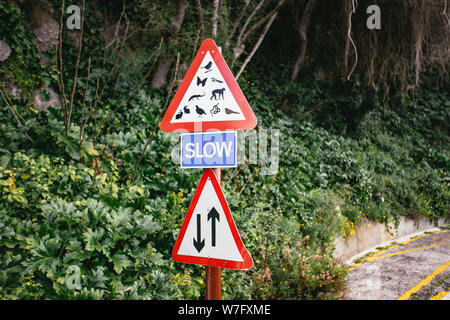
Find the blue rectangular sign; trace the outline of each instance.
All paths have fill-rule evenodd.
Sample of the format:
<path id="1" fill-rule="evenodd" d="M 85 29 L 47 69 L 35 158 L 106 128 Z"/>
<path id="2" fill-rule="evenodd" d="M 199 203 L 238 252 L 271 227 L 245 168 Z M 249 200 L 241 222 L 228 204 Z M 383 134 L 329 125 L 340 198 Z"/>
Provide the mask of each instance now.
<path id="1" fill-rule="evenodd" d="M 206 168 L 229 167 L 237 167 L 237 136 L 236 131 L 224 131 L 222 132 L 212 132 L 190 133 L 181 135 L 181 168 Z"/>

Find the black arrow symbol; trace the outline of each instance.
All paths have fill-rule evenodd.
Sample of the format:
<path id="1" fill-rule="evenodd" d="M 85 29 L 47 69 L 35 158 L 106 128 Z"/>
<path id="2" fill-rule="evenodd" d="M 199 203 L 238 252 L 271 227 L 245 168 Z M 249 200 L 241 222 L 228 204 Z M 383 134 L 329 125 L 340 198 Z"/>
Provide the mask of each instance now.
<path id="1" fill-rule="evenodd" d="M 205 245 L 205 239 L 201 240 L 201 218 L 200 214 L 197 214 L 197 239 L 194 238 L 193 240 L 193 244 L 197 251 L 200 252 L 203 248 Z"/>
<path id="2" fill-rule="evenodd" d="M 211 242 L 212 246 L 215 246 L 216 244 L 216 218 L 218 222 L 219 220 L 220 222 L 220 218 L 219 214 L 215 208 L 213 207 L 208 214 L 207 218 L 208 222 L 211 218 L 212 219 L 211 223 L 212 231 L 212 238 Z"/>

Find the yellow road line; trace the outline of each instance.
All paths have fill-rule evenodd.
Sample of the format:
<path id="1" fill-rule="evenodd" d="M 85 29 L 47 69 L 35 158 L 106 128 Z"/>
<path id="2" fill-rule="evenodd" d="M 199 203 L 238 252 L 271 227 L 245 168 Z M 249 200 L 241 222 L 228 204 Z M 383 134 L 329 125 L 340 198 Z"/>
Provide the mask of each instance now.
<path id="1" fill-rule="evenodd" d="M 429 275 L 428 276 L 406 292 L 398 298 L 396 299 L 399 300 L 408 300 L 412 294 L 413 294 L 419 291 L 422 287 L 426 285 L 430 282 L 439 274 L 444 271 L 449 267 L 450 267 L 450 260 L 449 260 L 435 270 Z"/>
<path id="2" fill-rule="evenodd" d="M 399 244 L 397 244 L 390 246 L 387 248 L 379 251 L 374 254 L 366 259 L 366 261 L 372 261 L 378 259 L 378 256 L 392 249 L 406 244 L 415 240 L 430 235 L 423 235 L 415 237 L 414 237 L 403 242 Z"/>
<path id="3" fill-rule="evenodd" d="M 388 254 L 381 256 L 377 256 L 369 257 L 365 260 L 369 261 L 372 261 L 380 259 L 394 256 L 407 253 L 412 252 L 433 248 L 438 246 L 442 244 L 441 243 L 437 243 L 429 246 L 417 248 L 401 251 Z"/>
<path id="4" fill-rule="evenodd" d="M 449 291 L 444 291 L 446 290 L 442 291 L 437 294 L 431 298 L 429 299 L 432 300 L 440 300 L 445 296 L 450 293 Z"/>
<path id="5" fill-rule="evenodd" d="M 437 244 L 427 247 L 418 248 L 404 251 L 394 253 L 380 256 L 382 254 L 394 248 L 405 245 L 420 238 L 439 234 L 440 233 L 447 231 L 448 230 L 440 230 L 429 234 L 425 234 L 414 237 L 403 242 L 398 244 L 395 244 L 385 249 L 379 251 L 372 255 L 373 256 L 368 257 L 363 261 L 359 263 L 355 264 L 354 264 L 349 268 L 349 272 L 355 269 L 361 265 L 365 262 L 368 262 L 383 258 L 384 258 L 401 254 L 409 252 L 422 250 L 432 248 L 439 245 L 445 243 L 441 243 Z M 431 240 L 433 241 L 438 239 L 438 237 Z"/>
<path id="6" fill-rule="evenodd" d="M 351 266 L 348 270 L 349 272 L 355 269 L 359 266 L 362 265 L 362 261 L 361 263 L 358 263 Z"/>
<path id="7" fill-rule="evenodd" d="M 438 237 L 436 237 L 430 240 L 435 241 L 439 241 L 437 240 L 445 241 L 450 240 L 450 237 L 444 238 L 442 239 Z"/>
<path id="8" fill-rule="evenodd" d="M 367 259 L 367 261 L 370 261 L 377 260 L 373 258 L 379 257 L 382 254 L 396 247 L 405 245 L 411 242 L 421 238 L 426 237 L 433 235 L 436 235 L 442 232 L 447 231 L 445 230 L 439 230 L 439 231 L 429 234 L 425 234 L 418 236 L 414 237 L 403 242 L 399 244 L 396 244 L 378 252 L 372 256 Z"/>

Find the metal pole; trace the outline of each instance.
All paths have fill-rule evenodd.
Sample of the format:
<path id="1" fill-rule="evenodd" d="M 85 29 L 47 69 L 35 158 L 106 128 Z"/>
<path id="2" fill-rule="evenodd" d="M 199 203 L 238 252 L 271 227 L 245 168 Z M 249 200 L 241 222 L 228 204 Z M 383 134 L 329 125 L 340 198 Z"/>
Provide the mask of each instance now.
<path id="1" fill-rule="evenodd" d="M 222 300 L 221 279 L 221 268 L 216 267 L 206 266 L 205 273 L 206 273 L 205 278 L 205 286 L 206 292 L 205 296 L 206 300 Z M 218 180 L 219 184 L 221 184 L 221 168 L 214 168 L 213 170 Z"/>
<path id="2" fill-rule="evenodd" d="M 205 288 L 206 292 L 205 295 L 206 300 L 222 300 L 221 279 L 221 268 L 216 267 L 206 266 L 205 271 Z M 221 168 L 213 168 L 213 169 L 220 186 L 221 182 Z M 222 49 L 219 45 L 218 49 L 221 54 Z"/>

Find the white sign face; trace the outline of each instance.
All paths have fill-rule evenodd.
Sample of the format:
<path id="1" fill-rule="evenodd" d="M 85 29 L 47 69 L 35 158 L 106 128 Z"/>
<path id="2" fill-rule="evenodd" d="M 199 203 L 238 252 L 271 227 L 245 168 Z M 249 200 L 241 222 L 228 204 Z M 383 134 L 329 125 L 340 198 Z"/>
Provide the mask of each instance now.
<path id="1" fill-rule="evenodd" d="M 240 108 L 213 59 L 209 51 L 207 51 L 200 66 L 191 82 L 170 122 L 171 123 L 205 122 L 210 121 L 225 121 L 246 120 Z"/>
<path id="2" fill-rule="evenodd" d="M 179 255 L 219 259 L 234 261 L 243 262 L 244 260 L 240 253 L 233 236 L 223 208 L 210 179 L 208 177 L 189 222 L 177 253 Z"/>
<path id="3" fill-rule="evenodd" d="M 205 169 L 199 184 L 189 207 L 172 252 L 173 259 L 178 262 L 204 265 L 222 268 L 235 269 L 248 269 L 252 267 L 253 261 L 245 247 L 240 237 L 229 208 L 216 176 L 212 169 Z"/>

